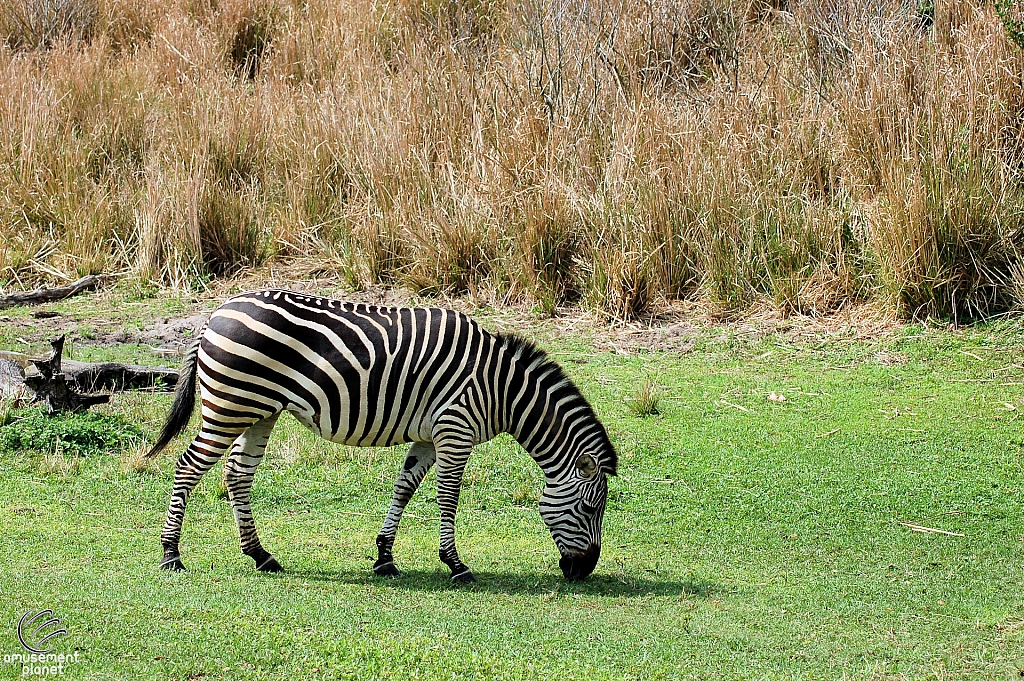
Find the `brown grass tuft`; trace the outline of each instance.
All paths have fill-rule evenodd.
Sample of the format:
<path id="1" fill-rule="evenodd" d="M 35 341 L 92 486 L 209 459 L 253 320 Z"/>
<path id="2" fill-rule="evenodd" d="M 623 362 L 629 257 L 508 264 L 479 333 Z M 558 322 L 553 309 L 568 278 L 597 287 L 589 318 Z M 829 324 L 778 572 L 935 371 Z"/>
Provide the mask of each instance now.
<path id="1" fill-rule="evenodd" d="M 273 259 L 304 258 L 353 288 L 384 284 L 452 295 L 531 301 L 547 312 L 576 301 L 618 321 L 644 316 L 667 300 L 707 301 L 728 312 L 769 304 L 786 314 L 821 316 L 858 302 L 875 302 L 901 314 L 968 319 L 1000 313 L 1021 305 L 1024 189 L 1024 61 L 1011 18 L 992 4 L 961 0 L 914 7 L 898 0 L 671 0 L 660 2 L 533 0 L 514 6 L 502 0 L 303 0 L 174 0 L 158 7 L 135 0 L 15 0 L 0 9 L 0 204 L 0 278 L 24 287 L 105 269 L 190 288 Z"/>
<path id="2" fill-rule="evenodd" d="M 50 49 L 61 42 L 88 39 L 94 31 L 98 12 L 94 0 L 7 0 L 0 8 L 0 34 L 9 48 L 16 50 Z"/>
<path id="3" fill-rule="evenodd" d="M 634 393 L 625 400 L 627 406 L 634 415 L 642 418 L 660 414 L 659 406 L 662 398 L 662 390 L 655 377 L 647 377 L 637 388 Z"/>

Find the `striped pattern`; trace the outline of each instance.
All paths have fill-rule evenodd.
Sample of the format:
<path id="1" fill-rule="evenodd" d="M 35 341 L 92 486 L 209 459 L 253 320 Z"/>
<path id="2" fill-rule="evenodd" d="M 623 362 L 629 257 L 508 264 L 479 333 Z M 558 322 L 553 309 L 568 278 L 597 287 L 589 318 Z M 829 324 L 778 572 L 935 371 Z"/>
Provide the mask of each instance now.
<path id="1" fill-rule="evenodd" d="M 583 578 L 592 571 L 599 555 L 602 519 L 607 493 L 606 475 L 616 474 L 616 455 L 604 428 L 585 399 L 557 365 L 532 344 L 512 335 L 490 334 L 465 315 L 446 309 L 367 306 L 279 290 L 267 290 L 235 296 L 218 309 L 186 358 L 183 379 L 165 429 L 151 455 L 185 426 L 194 404 L 195 371 L 198 377 L 202 414 L 201 430 L 177 463 L 167 521 L 161 536 L 165 567 L 180 569 L 179 542 L 187 497 L 202 476 L 227 452 L 226 481 L 243 551 L 263 570 L 280 570 L 280 564 L 260 545 L 249 502 L 252 480 L 277 419 L 284 410 L 329 441 L 356 446 L 384 446 L 413 443 L 394 487 L 393 499 L 377 541 L 378 559 L 373 569 L 380 575 L 398 575 L 391 551 L 404 508 L 432 466 L 436 465 L 440 519 L 440 557 L 457 581 L 473 581 L 472 572 L 460 561 L 455 545 L 455 515 L 464 468 L 473 446 L 508 431 L 540 464 L 547 480 L 539 509 L 562 556 L 561 565 L 567 578 Z"/>

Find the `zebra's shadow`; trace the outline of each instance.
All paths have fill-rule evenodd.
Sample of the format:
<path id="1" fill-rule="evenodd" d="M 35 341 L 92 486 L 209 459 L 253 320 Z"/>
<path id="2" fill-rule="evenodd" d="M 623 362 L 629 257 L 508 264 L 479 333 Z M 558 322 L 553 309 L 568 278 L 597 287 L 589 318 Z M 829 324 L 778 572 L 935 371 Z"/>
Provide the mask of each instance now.
<path id="1" fill-rule="evenodd" d="M 478 581 L 469 585 L 453 584 L 445 571 L 406 570 L 399 578 L 380 578 L 369 572 L 353 571 L 333 572 L 309 570 L 284 570 L 279 577 L 355 585 L 375 586 L 398 591 L 438 592 L 455 590 L 526 595 L 586 595 L 633 598 L 656 596 L 684 596 L 697 599 L 707 599 L 731 591 L 725 585 L 707 580 L 662 578 L 594 574 L 582 582 L 568 582 L 555 573 L 474 571 Z"/>

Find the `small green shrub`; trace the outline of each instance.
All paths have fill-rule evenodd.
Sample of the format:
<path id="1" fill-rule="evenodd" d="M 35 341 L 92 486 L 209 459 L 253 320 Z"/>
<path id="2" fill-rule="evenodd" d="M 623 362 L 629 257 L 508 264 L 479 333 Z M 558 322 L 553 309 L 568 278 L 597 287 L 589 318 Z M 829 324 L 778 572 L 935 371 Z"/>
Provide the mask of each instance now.
<path id="1" fill-rule="evenodd" d="M 49 455 L 60 453 L 91 455 L 108 453 L 139 445 L 143 438 L 142 430 L 122 417 L 88 412 L 50 417 L 39 409 L 17 409 L 8 416 L 8 422 L 0 428 L 0 452 L 34 451 Z"/>

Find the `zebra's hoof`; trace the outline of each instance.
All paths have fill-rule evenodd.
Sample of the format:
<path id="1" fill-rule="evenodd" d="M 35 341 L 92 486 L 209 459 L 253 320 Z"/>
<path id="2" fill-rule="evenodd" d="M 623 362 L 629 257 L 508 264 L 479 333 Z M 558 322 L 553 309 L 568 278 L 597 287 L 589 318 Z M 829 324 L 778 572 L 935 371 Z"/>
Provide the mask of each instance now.
<path id="1" fill-rule="evenodd" d="M 389 578 L 396 578 L 401 576 L 402 574 L 391 561 L 378 565 L 374 565 L 373 570 L 376 575 Z"/>
<path id="2" fill-rule="evenodd" d="M 160 565 L 161 569 L 178 572 L 183 571 L 186 569 L 179 556 L 166 557 L 161 561 Z"/>
<path id="3" fill-rule="evenodd" d="M 458 574 L 452 575 L 451 579 L 453 583 L 464 584 L 475 583 L 477 580 L 470 570 L 466 569 L 465 571 Z"/>
<path id="4" fill-rule="evenodd" d="M 284 569 L 273 556 L 269 556 L 266 560 L 256 566 L 257 571 L 272 573 L 280 572 Z"/>

